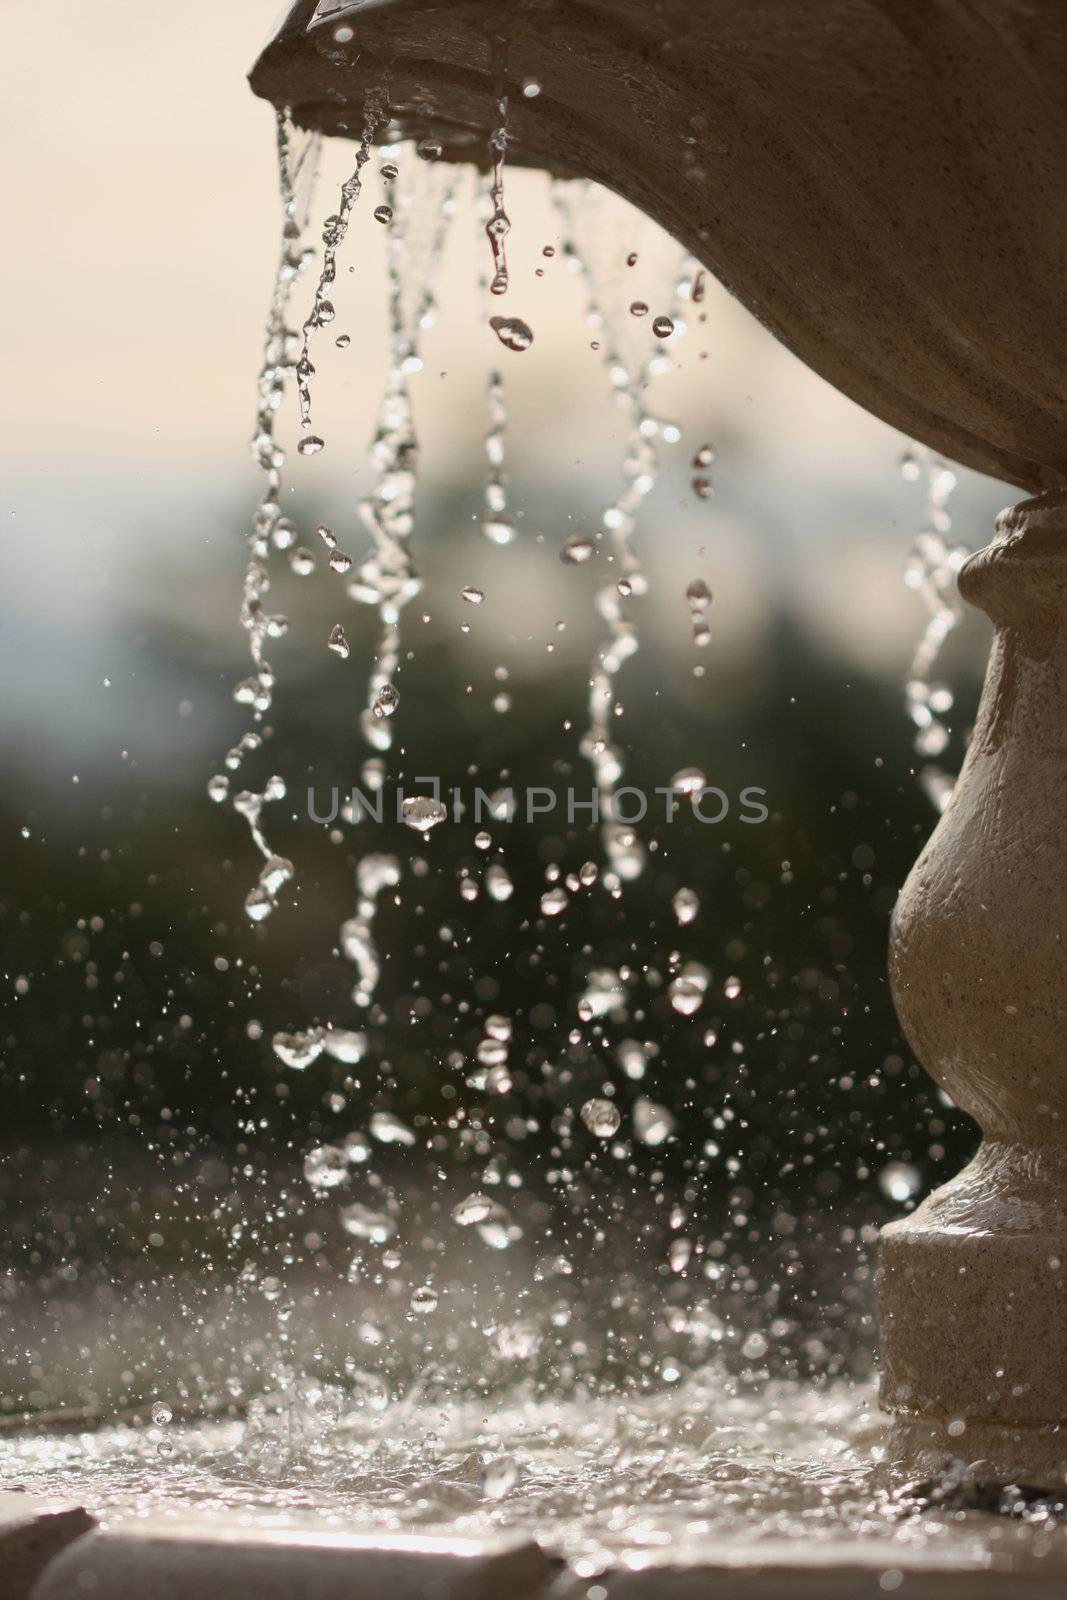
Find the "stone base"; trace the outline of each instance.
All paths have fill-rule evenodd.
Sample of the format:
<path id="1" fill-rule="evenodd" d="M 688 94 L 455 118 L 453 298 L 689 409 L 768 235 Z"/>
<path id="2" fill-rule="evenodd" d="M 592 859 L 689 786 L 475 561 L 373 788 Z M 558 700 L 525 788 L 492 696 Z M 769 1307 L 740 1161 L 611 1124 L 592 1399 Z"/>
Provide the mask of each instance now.
<path id="1" fill-rule="evenodd" d="M 1032 1482 L 1042 1478 L 1062 1486 L 1067 1456 L 1067 1151 L 1057 1148 L 1031 1150 L 987 1140 L 962 1174 L 929 1197 L 913 1216 L 891 1224 L 881 1234 L 879 1276 L 883 1408 L 903 1420 L 924 1424 L 945 1445 L 941 1451 L 970 1461 L 994 1454 Z M 899 1440 L 925 1438 L 921 1430 L 900 1428 Z"/>
<path id="2" fill-rule="evenodd" d="M 232 1516 L 178 1521 L 149 1519 L 86 1535 L 51 1562 L 29 1600 L 231 1600 L 254 1593 L 256 1600 L 518 1600 L 707 1600 L 715 1594 L 738 1600 L 882 1600 L 886 1593 L 917 1600 L 1063 1600 L 1067 1563 L 1063 1551 L 1037 1553 L 1034 1530 L 1015 1526 L 1010 1544 L 965 1536 L 936 1542 L 850 1538 L 684 1542 L 683 1550 L 632 1550 L 606 1571 L 568 1569 L 528 1538 L 482 1544 L 474 1541 L 322 1531 L 248 1527 Z M 550 1525 L 541 1534 L 550 1547 Z"/>
<path id="3" fill-rule="evenodd" d="M 978 1468 L 974 1476 L 1005 1483 L 1062 1489 L 1067 1485 L 1067 1428 L 1015 1428 L 993 1424 L 951 1422 L 895 1417 L 883 1437 L 886 1465 L 914 1479 L 936 1478 L 944 1468 L 947 1459 L 954 1457 Z"/>

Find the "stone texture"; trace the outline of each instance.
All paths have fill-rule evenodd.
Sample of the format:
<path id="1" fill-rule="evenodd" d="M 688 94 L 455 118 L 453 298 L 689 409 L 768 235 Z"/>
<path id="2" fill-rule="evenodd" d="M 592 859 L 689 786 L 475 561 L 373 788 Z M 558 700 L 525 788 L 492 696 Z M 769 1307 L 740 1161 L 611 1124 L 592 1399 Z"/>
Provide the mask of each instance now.
<path id="1" fill-rule="evenodd" d="M 4 1600 L 27 1600 L 38 1577 L 54 1557 L 93 1528 L 94 1521 L 85 1510 L 75 1504 L 33 1497 L 24 1493 L 0 1491 L 0 1593 Z"/>
<path id="2" fill-rule="evenodd" d="M 604 1593 L 597 1600 L 746 1600 L 886 1600 L 887 1595 L 902 1600 L 1007 1600 L 1062 1600 L 1066 1574 L 1060 1562 L 1046 1570 L 1032 1562 L 978 1564 L 955 1549 L 937 1555 L 873 1540 L 868 1544 L 771 1540 L 758 1548 L 748 1545 L 731 1552 L 728 1545 L 704 1558 L 655 1557 L 632 1569 L 611 1572 L 592 1580 Z M 591 1580 L 576 1580 L 559 1600 L 588 1600 Z"/>
<path id="3" fill-rule="evenodd" d="M 509 95 L 509 159 L 593 178 L 622 194 L 679 239 L 811 368 L 874 414 L 959 461 L 1033 491 L 1067 484 L 1067 301 L 1061 281 L 1067 244 L 1067 9 L 1061 0 L 614 0 L 362 0 L 309 30 L 317 0 L 299 0 L 251 74 L 254 90 L 323 132 L 359 136 L 366 91 L 388 85 L 388 108 L 400 132 L 437 133 L 449 157 L 485 161 L 501 74 Z M 542 86 L 533 100 L 521 93 L 527 78 Z"/>
<path id="4" fill-rule="evenodd" d="M 1067 613 L 1067 494 L 1044 495 L 1001 514 L 994 543 L 971 558 L 961 573 L 960 592 L 991 615 L 997 630 L 977 722 L 955 793 L 900 895 L 891 936 L 891 980 L 901 1023 L 923 1065 L 954 1100 L 977 1120 L 986 1138 L 971 1164 L 917 1209 L 882 1232 L 880 1272 L 883 1406 L 923 1427 L 897 1427 L 892 1443 L 906 1461 L 923 1440 L 927 1455 L 942 1446 L 968 1460 L 989 1456 L 1003 1470 L 1059 1482 L 1067 1462 L 1067 1073 L 1063 1066 L 1067 1007 Z"/>
<path id="5" fill-rule="evenodd" d="M 197 1521 L 160 1520 L 126 1524 L 90 1535 L 53 1562 L 33 1592 L 32 1600 L 68 1600 L 91 1593 L 93 1600 L 309 1600 L 536 1600 L 545 1594 L 559 1566 L 531 1541 L 484 1545 L 472 1541 L 356 1534 L 291 1528 L 274 1530 L 248 1527 L 233 1518 L 214 1521 L 206 1517 Z"/>

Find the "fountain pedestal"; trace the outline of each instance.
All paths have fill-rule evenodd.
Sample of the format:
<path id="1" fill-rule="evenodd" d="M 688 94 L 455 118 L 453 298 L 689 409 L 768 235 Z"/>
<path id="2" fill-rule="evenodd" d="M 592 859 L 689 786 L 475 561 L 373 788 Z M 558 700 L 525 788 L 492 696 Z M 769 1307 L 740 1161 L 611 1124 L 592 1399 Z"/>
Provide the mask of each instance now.
<path id="1" fill-rule="evenodd" d="M 985 1137 L 973 1161 L 910 1216 L 885 1228 L 881 1241 L 882 1405 L 897 1418 L 895 1445 L 904 1452 L 982 1458 L 1007 1475 L 1036 1474 L 1062 1482 L 1067 1469 L 1067 716 L 1067 493 L 1049 493 L 1008 510 L 998 520 L 996 539 L 963 567 L 959 591 L 989 614 L 997 628 L 975 732 L 953 797 L 900 894 L 892 931 L 890 964 L 894 997 L 905 1032 L 925 1068 L 953 1100 L 977 1120 Z"/>

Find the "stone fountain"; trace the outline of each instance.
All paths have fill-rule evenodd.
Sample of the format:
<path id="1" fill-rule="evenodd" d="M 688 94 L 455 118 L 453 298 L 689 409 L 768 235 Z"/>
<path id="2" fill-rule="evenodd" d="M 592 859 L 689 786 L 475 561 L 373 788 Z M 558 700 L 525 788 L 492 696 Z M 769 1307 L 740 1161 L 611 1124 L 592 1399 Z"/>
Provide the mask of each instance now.
<path id="1" fill-rule="evenodd" d="M 900 896 L 889 949 L 894 996 L 908 1037 L 929 1073 L 982 1127 L 985 1141 L 966 1171 L 885 1232 L 881 1246 L 882 1396 L 902 1456 L 980 1455 L 1001 1472 L 1063 1480 L 1067 1464 L 1067 878 L 1061 843 L 1067 819 L 1062 708 L 1067 688 L 1067 295 L 1067 9 L 1057 0 L 526 0 L 299 0 L 252 72 L 252 87 L 309 129 L 358 138 L 368 91 L 382 93 L 381 138 L 432 137 L 449 159 L 483 161 L 501 93 L 508 94 L 509 159 L 597 180 L 643 209 L 704 263 L 802 360 L 872 413 L 949 457 L 1035 495 L 1001 515 L 995 541 L 963 568 L 960 592 L 991 615 L 997 631 L 977 728 L 954 796 Z"/>
<path id="2" fill-rule="evenodd" d="M 882 1397 L 896 1461 L 940 1467 L 946 1454 L 982 1464 L 980 1477 L 1058 1487 L 1067 1479 L 1067 1073 L 1061 1059 L 1067 1012 L 1067 870 L 1063 862 L 1067 575 L 1067 8 L 1054 0 L 299 0 L 252 72 L 253 87 L 305 128 L 360 139 L 373 95 L 379 139 L 432 138 L 447 158 L 485 164 L 502 94 L 508 98 L 508 158 L 613 187 L 676 237 L 812 368 L 871 412 L 944 455 L 1023 488 L 1031 497 L 1000 516 L 995 541 L 963 568 L 960 592 L 990 615 L 997 629 L 980 713 L 958 786 L 899 898 L 889 953 L 894 996 L 910 1043 L 943 1090 L 978 1120 L 985 1138 L 971 1165 L 883 1235 L 881 1250 Z M 1041 1600 L 1063 1593 L 1064 1550 L 1027 1525 L 958 1529 L 950 1505 L 927 1550 L 921 1537 L 876 1543 L 867 1519 L 839 1540 L 764 1537 L 733 1550 L 711 1539 L 688 1552 L 636 1550 L 615 1567 L 565 1566 L 533 1540 L 388 1536 L 346 1526 L 317 1504 L 310 1521 L 284 1527 L 249 1516 L 134 1516 L 99 1530 L 79 1506 L 17 1492 L 0 1495 L 0 1559 L 10 1600 L 53 1600 L 90 1592 L 100 1600 L 224 1600 L 252 1585 L 263 1598 L 465 1600 L 682 1600 L 718 1591 L 756 1599 L 901 1594 L 914 1600 L 993 1600 L 1008 1591 Z"/>

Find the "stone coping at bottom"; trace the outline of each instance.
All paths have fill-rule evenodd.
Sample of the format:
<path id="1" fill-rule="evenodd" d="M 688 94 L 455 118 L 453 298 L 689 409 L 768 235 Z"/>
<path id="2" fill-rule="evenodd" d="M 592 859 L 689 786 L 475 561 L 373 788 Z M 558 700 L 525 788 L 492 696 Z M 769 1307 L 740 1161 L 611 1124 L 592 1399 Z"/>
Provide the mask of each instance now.
<path id="1" fill-rule="evenodd" d="M 633 1554 L 608 1572 L 579 1574 L 527 1537 L 487 1541 L 296 1528 L 266 1528 L 234 1516 L 146 1519 L 99 1528 L 84 1507 L 19 1493 L 0 1493 L 0 1597 L 4 1600 L 883 1600 L 888 1594 L 907 1600 L 1057 1600 L 1067 1593 L 1067 1558 L 1060 1550 L 1052 1561 L 1010 1560 L 975 1552 L 975 1546 L 926 1550 L 857 1539 L 718 1543 L 680 1553 Z"/>
<path id="2" fill-rule="evenodd" d="M 64 1549 L 94 1528 L 94 1519 L 77 1504 L 46 1499 L 19 1492 L 0 1491 L 0 1595 L 5 1600 L 27 1600 L 38 1578 Z"/>

